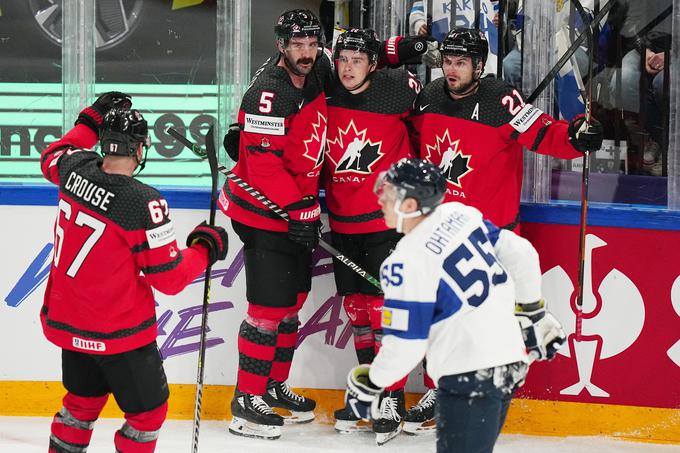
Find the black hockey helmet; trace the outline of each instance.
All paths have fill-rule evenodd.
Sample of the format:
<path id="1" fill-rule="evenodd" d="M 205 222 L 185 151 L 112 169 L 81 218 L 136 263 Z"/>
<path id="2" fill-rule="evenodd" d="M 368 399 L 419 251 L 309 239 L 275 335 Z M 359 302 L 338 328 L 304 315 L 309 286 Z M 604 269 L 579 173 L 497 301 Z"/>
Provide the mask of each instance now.
<path id="1" fill-rule="evenodd" d="M 371 29 L 358 29 L 354 28 L 344 32 L 337 38 L 334 49 L 333 59 L 338 60 L 341 50 L 352 50 L 368 54 L 369 64 L 373 64 L 377 63 L 379 54 L 380 44 L 375 31 Z"/>
<path id="2" fill-rule="evenodd" d="M 426 215 L 436 208 L 444 199 L 447 184 L 444 176 L 439 168 L 428 161 L 412 158 L 404 158 L 393 164 L 378 180 L 378 184 L 388 183 L 396 188 L 398 200 L 402 201 L 408 198 L 414 198 L 417 202 L 421 214 Z"/>
<path id="3" fill-rule="evenodd" d="M 311 11 L 304 9 L 293 9 L 285 12 L 280 16 L 274 28 L 274 31 L 277 39 L 282 41 L 283 47 L 287 46 L 290 39 L 294 37 L 306 37 L 317 36 L 320 48 L 324 45 L 325 37 L 322 26 L 319 20 Z"/>
<path id="4" fill-rule="evenodd" d="M 487 60 L 489 47 L 488 42 L 484 34 L 480 31 L 475 29 L 461 28 L 454 28 L 449 32 L 440 45 L 440 52 L 442 56 L 448 55 L 461 56 L 470 56 L 475 67 L 480 60 L 482 63 L 482 71 Z"/>
<path id="5" fill-rule="evenodd" d="M 132 109 L 131 110 L 125 109 L 114 108 L 105 115 L 99 137 L 100 138 L 101 152 L 104 155 L 129 156 L 136 156 L 138 146 L 141 142 L 145 148 L 149 148 L 148 126 L 146 121 L 138 110 Z"/>

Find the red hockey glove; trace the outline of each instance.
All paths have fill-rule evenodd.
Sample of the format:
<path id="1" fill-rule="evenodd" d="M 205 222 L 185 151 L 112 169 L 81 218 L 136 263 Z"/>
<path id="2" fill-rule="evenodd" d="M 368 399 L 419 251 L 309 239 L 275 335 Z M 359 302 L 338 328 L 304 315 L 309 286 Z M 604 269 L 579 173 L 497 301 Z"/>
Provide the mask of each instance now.
<path id="1" fill-rule="evenodd" d="M 409 64 L 420 64 L 425 55 L 430 53 L 438 48 L 436 40 L 430 36 L 409 36 L 405 37 L 399 36 L 395 36 L 388 39 L 385 43 L 384 56 L 381 51 L 378 67 L 386 66 L 393 67 Z"/>
<path id="2" fill-rule="evenodd" d="M 223 141 L 223 146 L 228 156 L 235 162 L 237 162 L 239 157 L 240 131 L 241 131 L 240 127 L 238 123 L 234 123 L 229 126 L 228 132 L 225 135 Z"/>
<path id="3" fill-rule="evenodd" d="M 105 115 L 113 108 L 120 108 L 129 109 L 132 105 L 131 99 L 130 95 L 120 92 L 113 91 L 102 94 L 91 106 L 87 107 L 80 112 L 75 124 L 84 124 L 94 131 L 95 133 L 99 133 Z"/>
<path id="4" fill-rule="evenodd" d="M 209 225 L 204 221 L 191 231 L 187 237 L 186 245 L 190 247 L 198 243 L 206 247 L 208 251 L 209 266 L 212 266 L 216 261 L 225 259 L 228 251 L 228 235 L 223 227 Z"/>
<path id="5" fill-rule="evenodd" d="M 596 151 L 600 149 L 603 141 L 603 128 L 601 123 L 595 119 L 591 117 L 591 125 L 585 125 L 585 115 L 581 114 L 571 120 L 568 127 L 569 140 L 572 146 L 577 150 L 582 152 L 589 151 Z"/>
<path id="6" fill-rule="evenodd" d="M 288 236 L 290 240 L 299 244 L 311 250 L 317 245 L 319 240 L 320 220 L 321 209 L 315 197 L 311 196 L 307 196 L 301 200 L 285 207 L 290 219 L 288 225 Z"/>

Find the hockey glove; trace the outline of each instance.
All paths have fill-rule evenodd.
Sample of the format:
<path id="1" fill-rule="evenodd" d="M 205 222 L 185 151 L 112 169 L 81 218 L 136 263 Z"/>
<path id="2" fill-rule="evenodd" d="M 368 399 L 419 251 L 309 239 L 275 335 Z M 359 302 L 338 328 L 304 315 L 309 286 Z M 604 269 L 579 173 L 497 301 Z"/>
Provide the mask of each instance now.
<path id="1" fill-rule="evenodd" d="M 80 112 L 75 124 L 84 124 L 94 131 L 95 133 L 99 133 L 103 122 L 104 117 L 112 108 L 121 108 L 128 109 L 132 106 L 131 97 L 127 94 L 120 92 L 113 91 L 102 94 L 91 106 L 87 107 Z"/>
<path id="2" fill-rule="evenodd" d="M 442 64 L 441 54 L 439 50 L 439 43 L 436 41 L 428 41 L 427 44 L 428 48 L 425 54 L 422 55 L 422 63 L 431 68 L 441 68 Z"/>
<path id="3" fill-rule="evenodd" d="M 537 302 L 525 304 L 516 304 L 515 314 L 522 330 L 523 339 L 531 360 L 551 360 L 566 341 L 566 336 L 560 324 L 554 316 L 545 309 L 545 303 L 542 299 Z"/>
<path id="4" fill-rule="evenodd" d="M 240 127 L 238 123 L 234 123 L 229 126 L 228 132 L 225 135 L 223 141 L 223 145 L 226 152 L 229 157 L 235 162 L 237 162 L 239 157 Z"/>
<path id="5" fill-rule="evenodd" d="M 355 367 L 349 372 L 347 380 L 347 388 L 345 396 L 346 407 L 357 417 L 366 420 L 379 418 L 379 397 L 383 389 L 376 386 L 370 381 L 369 375 L 370 365 L 364 364 Z"/>
<path id="6" fill-rule="evenodd" d="M 189 233 L 186 244 L 190 247 L 197 243 L 203 245 L 208 251 L 209 266 L 212 266 L 216 261 L 225 259 L 228 251 L 228 235 L 223 227 L 209 225 L 204 221 L 197 226 Z"/>
<path id="7" fill-rule="evenodd" d="M 288 238 L 292 241 L 297 243 L 311 250 L 318 244 L 319 238 L 319 232 L 321 224 L 320 219 L 321 209 L 315 197 L 311 196 L 307 196 L 300 200 L 285 207 L 290 219 L 288 225 Z"/>
<path id="8" fill-rule="evenodd" d="M 592 117 L 590 126 L 586 122 L 585 115 L 581 114 L 573 118 L 570 122 L 568 128 L 569 141 L 575 149 L 582 152 L 589 151 L 596 151 L 600 149 L 603 141 L 603 128 L 601 123 Z"/>
<path id="9" fill-rule="evenodd" d="M 396 67 L 409 64 L 420 64 L 425 54 L 434 50 L 437 46 L 436 41 L 430 36 L 409 36 L 405 37 L 399 36 L 395 36 L 388 39 L 385 44 L 385 59 L 381 59 L 379 66 L 381 67 L 385 65 L 391 67 Z"/>

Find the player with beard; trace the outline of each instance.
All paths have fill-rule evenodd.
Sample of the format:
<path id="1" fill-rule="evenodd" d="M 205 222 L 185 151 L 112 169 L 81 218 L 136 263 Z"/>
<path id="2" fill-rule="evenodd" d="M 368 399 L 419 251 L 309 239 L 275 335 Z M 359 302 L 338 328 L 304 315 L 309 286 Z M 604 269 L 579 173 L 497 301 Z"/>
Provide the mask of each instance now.
<path id="1" fill-rule="evenodd" d="M 488 42 L 482 33 L 473 29 L 456 28 L 448 33 L 440 47 L 441 61 L 444 77 L 428 84 L 419 95 L 414 110 L 412 139 L 421 158 L 429 160 L 442 169 L 448 181 L 445 201 L 457 201 L 476 207 L 492 222 L 510 230 L 519 231 L 519 204 L 522 180 L 523 146 L 536 153 L 567 159 L 579 158 L 585 150 L 599 150 L 602 140 L 602 125 L 595 120 L 588 126 L 583 115 L 575 117 L 571 122 L 557 121 L 531 104 L 526 104 L 519 90 L 505 82 L 491 77 L 481 78 L 488 53 Z"/>
<path id="2" fill-rule="evenodd" d="M 379 56 L 380 43 L 374 31 L 367 29 L 352 29 L 341 34 L 336 41 L 333 54 L 336 76 L 332 78 L 326 90 L 329 117 L 324 177 L 332 243 L 348 257 L 373 275 L 378 275 L 380 264 L 393 250 L 401 235 L 386 225 L 380 207 L 372 193 L 377 175 L 399 159 L 413 155 L 405 120 L 422 85 L 413 74 L 403 69 L 377 69 Z M 370 364 L 380 348 L 382 335 L 381 319 L 384 300 L 381 291 L 336 260 L 334 264 L 334 273 L 338 294 L 343 295 L 343 305 L 352 325 L 355 349 L 359 363 Z M 401 428 L 401 420 L 405 414 L 404 401 L 405 377 L 388 387 L 381 400 L 381 417 L 372 422 L 377 443 L 381 445 L 397 435 Z M 370 429 L 346 407 L 335 411 L 336 430 L 343 433 Z"/>
<path id="3" fill-rule="evenodd" d="M 415 103 L 411 134 L 417 154 L 438 166 L 447 178 L 446 201 L 456 201 L 478 208 L 487 219 L 519 234 L 519 205 L 522 180 L 523 146 L 535 152 L 561 158 L 570 159 L 582 156 L 582 151 L 599 149 L 602 141 L 602 127 L 595 119 L 588 128 L 583 115 L 578 116 L 569 123 L 555 120 L 531 104 L 526 104 L 520 91 L 506 82 L 491 77 L 481 78 L 488 53 L 488 42 L 482 33 L 473 29 L 456 28 L 448 33 L 440 47 L 441 66 L 445 77 L 434 80 L 423 89 Z M 423 427 L 433 425 L 435 397 L 434 390 L 429 390 L 418 404 L 407 413 L 406 419 L 414 424 L 408 430 L 416 432 Z"/>
<path id="4" fill-rule="evenodd" d="M 233 418 L 228 431 L 237 435 L 275 439 L 280 437 L 284 418 L 271 410 L 274 406 L 290 411 L 289 421 L 299 423 L 311 421 L 314 417 L 315 401 L 292 392 L 287 382 L 297 339 L 298 314 L 311 287 L 312 250 L 318 242 L 320 209 L 317 197 L 327 119 L 327 109 L 323 88 L 331 66 L 330 56 L 323 52 L 323 31 L 317 17 L 308 10 L 297 9 L 283 12 L 274 28 L 278 52 L 257 71 L 244 96 L 238 114 L 238 122 L 241 127 L 238 160 L 233 172 L 289 213 L 290 221 L 286 222 L 234 183 L 226 181 L 219 199 L 219 207 L 232 221 L 232 226 L 244 244 L 248 309 L 238 335 L 239 360 L 236 390 L 231 405 Z"/>

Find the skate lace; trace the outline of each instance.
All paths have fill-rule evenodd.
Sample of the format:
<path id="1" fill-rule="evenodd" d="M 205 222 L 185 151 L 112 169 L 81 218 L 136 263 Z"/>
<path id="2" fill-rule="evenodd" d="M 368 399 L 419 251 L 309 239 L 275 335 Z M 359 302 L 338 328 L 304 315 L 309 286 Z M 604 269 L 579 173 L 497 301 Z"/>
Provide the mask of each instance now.
<path id="1" fill-rule="evenodd" d="M 288 384 L 284 382 L 280 384 L 281 391 L 288 397 L 295 400 L 299 402 L 304 402 L 305 398 L 293 392 Z"/>
<path id="2" fill-rule="evenodd" d="M 263 400 L 261 396 L 253 395 L 250 398 L 250 402 L 253 407 L 261 414 L 270 415 L 274 414 L 272 408 Z"/>
<path id="3" fill-rule="evenodd" d="M 416 405 L 413 409 L 415 410 L 424 411 L 430 408 L 435 404 L 436 400 L 436 394 L 433 389 L 429 389 L 423 396 Z"/>
<path id="4" fill-rule="evenodd" d="M 397 421 L 401 421 L 401 417 L 398 412 L 398 399 L 390 397 L 384 397 L 381 403 L 380 408 L 380 418 L 393 420 Z"/>

